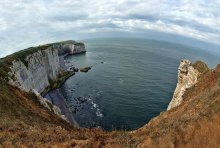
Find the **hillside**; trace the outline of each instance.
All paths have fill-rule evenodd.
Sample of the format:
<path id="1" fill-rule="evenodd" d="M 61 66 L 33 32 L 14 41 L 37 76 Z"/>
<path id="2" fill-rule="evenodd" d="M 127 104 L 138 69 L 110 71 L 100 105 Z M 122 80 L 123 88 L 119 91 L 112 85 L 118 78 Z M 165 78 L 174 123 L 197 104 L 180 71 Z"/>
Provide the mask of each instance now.
<path id="1" fill-rule="evenodd" d="M 29 48 L 28 52 L 18 53 L 7 57 L 1 60 L 0 70 L 1 74 L 0 81 L 1 86 L 0 91 L 0 147 L 19 147 L 23 146 L 32 147 L 50 147 L 48 146 L 68 147 L 149 147 L 220 147 L 220 129 L 219 125 L 220 121 L 220 65 L 213 69 L 209 69 L 203 62 L 199 61 L 189 65 L 199 72 L 198 79 L 195 84 L 185 90 L 180 104 L 167 111 L 165 111 L 153 119 L 143 127 L 134 131 L 118 131 L 106 132 L 99 129 L 92 129 L 78 128 L 61 118 L 42 105 L 34 93 L 24 91 L 15 86 L 8 85 L 8 73 L 13 60 L 19 60 L 23 61 L 27 56 L 36 52 Z"/>

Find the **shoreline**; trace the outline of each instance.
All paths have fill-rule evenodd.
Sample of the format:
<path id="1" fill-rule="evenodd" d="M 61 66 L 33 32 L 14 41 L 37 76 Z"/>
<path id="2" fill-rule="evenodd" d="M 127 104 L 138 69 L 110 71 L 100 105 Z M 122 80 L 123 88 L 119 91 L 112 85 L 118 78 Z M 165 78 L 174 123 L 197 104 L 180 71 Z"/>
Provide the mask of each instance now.
<path id="1" fill-rule="evenodd" d="M 64 75 L 60 78 L 58 78 L 58 81 L 54 81 L 41 95 L 48 100 L 50 100 L 52 104 L 58 106 L 60 108 L 61 112 L 61 114 L 65 116 L 70 123 L 77 127 L 79 127 L 79 125 L 76 121 L 72 114 L 70 113 L 69 109 L 68 109 L 65 101 L 65 97 L 60 93 L 59 88 L 71 77 L 75 75 L 75 72 L 73 72 L 65 71 L 69 73 L 66 75 Z M 65 65 L 65 62 L 64 63 Z"/>
<path id="2" fill-rule="evenodd" d="M 44 90 L 41 94 L 42 96 L 48 100 L 50 100 L 52 104 L 57 106 L 60 108 L 61 112 L 61 114 L 65 116 L 69 122 L 75 126 L 76 127 L 80 127 L 78 123 L 77 122 L 74 117 L 69 110 L 66 103 L 65 98 L 60 92 L 59 89 L 69 78 L 75 75 L 75 72 L 73 71 L 68 71 L 68 67 L 66 67 L 65 59 L 67 56 L 71 56 L 80 54 L 84 54 L 87 52 L 85 51 L 80 51 L 80 52 L 68 54 L 67 53 L 63 55 L 59 55 L 60 66 L 64 71 L 63 75 L 55 81 L 50 82 L 50 86 Z"/>
<path id="3" fill-rule="evenodd" d="M 52 104 L 58 106 L 60 108 L 61 112 L 61 114 L 65 116 L 70 123 L 77 127 L 80 127 L 78 123 L 77 122 L 74 117 L 69 110 L 66 104 L 65 97 L 60 93 L 59 88 L 71 77 L 75 75 L 75 72 L 66 70 L 68 69 L 65 64 L 65 59 L 67 56 L 71 56 L 76 54 L 68 55 L 70 54 L 66 54 L 64 55 L 59 57 L 61 62 L 60 64 L 63 70 L 69 74 L 61 76 L 60 80 L 56 82 L 57 81 L 54 81 L 56 85 L 55 85 L 51 83 L 49 87 L 44 90 L 41 94 L 42 96 L 48 100 L 50 100 Z M 85 53 L 87 52 L 83 52 L 81 53 Z"/>

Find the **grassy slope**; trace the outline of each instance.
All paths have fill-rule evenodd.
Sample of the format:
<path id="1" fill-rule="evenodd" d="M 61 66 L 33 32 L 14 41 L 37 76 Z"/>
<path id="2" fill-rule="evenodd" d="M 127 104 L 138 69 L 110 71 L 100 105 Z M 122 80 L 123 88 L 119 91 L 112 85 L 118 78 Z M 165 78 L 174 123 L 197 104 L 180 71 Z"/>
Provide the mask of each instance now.
<path id="1" fill-rule="evenodd" d="M 50 112 L 39 104 L 36 97 L 32 94 L 22 92 L 16 88 L 8 85 L 5 80 L 0 77 L 0 129 L 0 147 L 3 145 L 9 147 L 14 145 L 19 146 L 24 145 L 34 147 L 54 145 L 68 147 L 72 146 L 85 147 L 134 147 L 138 146 L 143 147 L 205 147 L 209 146 L 218 148 L 220 136 L 220 126 L 219 128 L 220 119 L 220 64 L 215 70 L 209 70 L 200 62 L 194 66 L 199 70 L 204 72 L 200 77 L 199 81 L 195 87 L 189 88 L 184 96 L 184 102 L 179 106 L 167 112 L 163 112 L 157 117 L 153 119 L 145 126 L 133 132 L 117 131 L 106 133 L 96 129 L 77 129 Z"/>
<path id="2" fill-rule="evenodd" d="M 11 146 L 15 145 L 17 146 L 22 145 L 31 146 L 37 144 L 43 145 L 47 145 L 59 143 L 62 144 L 69 140 L 69 144 L 72 144 L 71 141 L 85 141 L 91 137 L 93 137 L 99 133 L 99 130 L 79 129 L 74 127 L 67 122 L 58 117 L 57 115 L 53 114 L 48 110 L 43 107 L 38 103 L 37 98 L 33 94 L 22 92 L 16 88 L 10 86 L 2 80 L 0 80 L 2 87 L 0 87 L 0 145 Z"/>
<path id="3" fill-rule="evenodd" d="M 220 119 L 220 66 L 213 70 L 205 70 L 203 74 L 201 75 L 198 83 L 193 87 L 187 90 L 184 96 L 184 102 L 180 106 L 173 109 L 167 112 L 161 113 L 161 115 L 154 119 L 147 125 L 136 132 L 135 136 L 140 143 L 141 146 L 151 145 L 155 146 L 157 145 L 171 147 L 218 147 L 220 144 L 220 126 L 219 128 Z"/>

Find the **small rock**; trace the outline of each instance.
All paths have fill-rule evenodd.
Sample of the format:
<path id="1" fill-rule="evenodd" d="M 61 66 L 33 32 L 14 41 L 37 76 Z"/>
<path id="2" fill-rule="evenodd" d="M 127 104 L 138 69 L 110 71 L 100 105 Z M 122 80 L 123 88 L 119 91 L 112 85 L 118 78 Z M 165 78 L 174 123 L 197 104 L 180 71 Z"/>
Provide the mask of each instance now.
<path id="1" fill-rule="evenodd" d="M 80 70 L 78 68 L 74 68 L 74 72 L 78 72 Z"/>
<path id="2" fill-rule="evenodd" d="M 83 72 L 87 72 L 92 69 L 90 68 L 92 67 L 86 67 L 84 68 L 80 68 L 80 71 Z"/>

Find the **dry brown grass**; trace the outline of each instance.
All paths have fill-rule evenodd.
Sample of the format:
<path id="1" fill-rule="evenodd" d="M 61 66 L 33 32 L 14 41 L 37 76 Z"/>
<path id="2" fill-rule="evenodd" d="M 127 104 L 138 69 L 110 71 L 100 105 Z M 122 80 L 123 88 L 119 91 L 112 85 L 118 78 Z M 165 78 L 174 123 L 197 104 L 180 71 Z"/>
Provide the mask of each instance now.
<path id="1" fill-rule="evenodd" d="M 169 111 L 161 113 L 160 115 L 153 119 L 145 126 L 135 131 L 130 132 L 124 131 L 120 131 L 104 132 L 98 129 L 92 129 L 76 128 L 52 113 L 43 107 L 38 103 L 37 99 L 33 94 L 25 93 L 16 88 L 9 86 L 4 80 L 0 79 L 1 86 L 0 91 L 0 146 L 11 147 L 15 146 L 19 147 L 23 146 L 34 147 L 47 147 L 51 146 L 64 147 L 104 147 L 109 148 L 126 147 L 177 147 L 219 147 L 220 131 L 220 65 L 216 69 L 206 71 L 200 78 L 198 83 L 193 87 L 187 90 L 183 97 L 184 99 L 183 103 L 178 107 L 174 108 Z"/>

